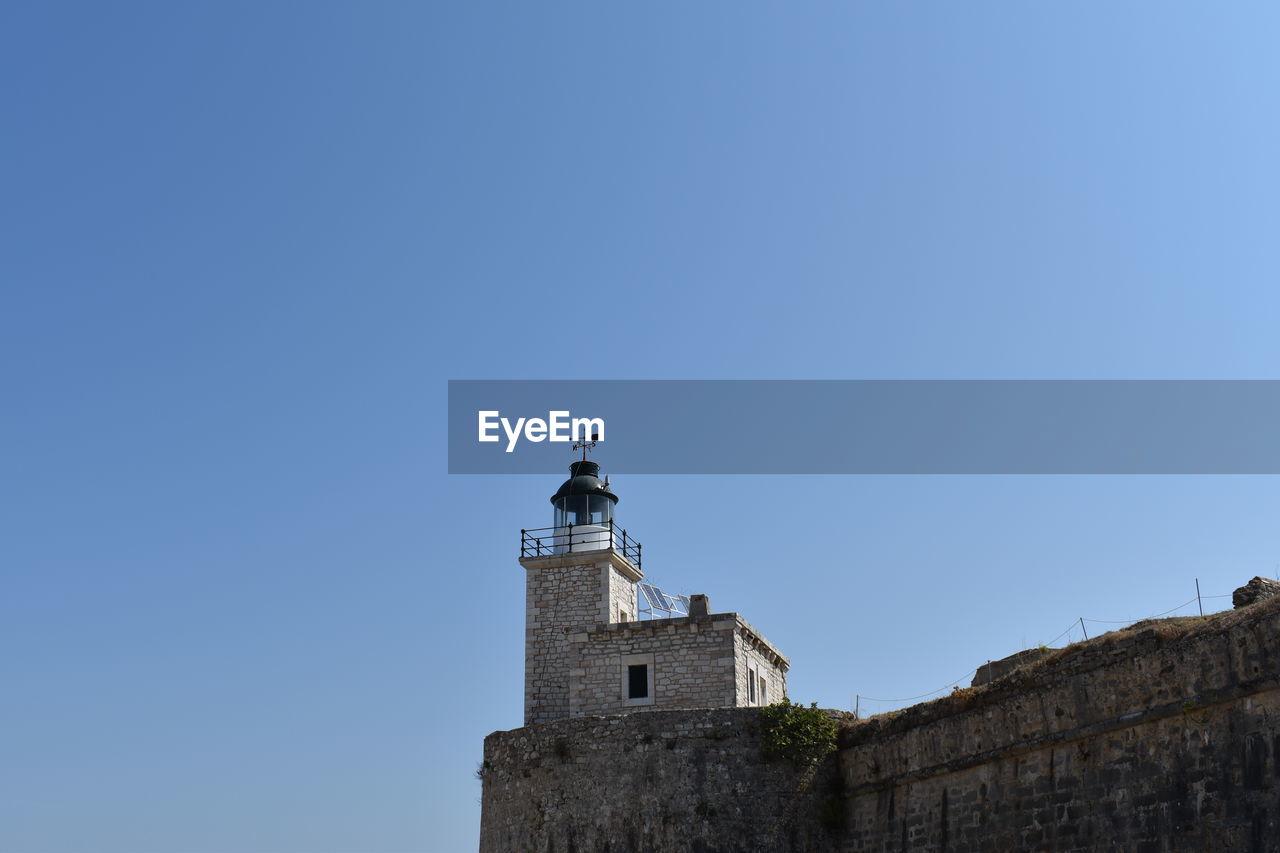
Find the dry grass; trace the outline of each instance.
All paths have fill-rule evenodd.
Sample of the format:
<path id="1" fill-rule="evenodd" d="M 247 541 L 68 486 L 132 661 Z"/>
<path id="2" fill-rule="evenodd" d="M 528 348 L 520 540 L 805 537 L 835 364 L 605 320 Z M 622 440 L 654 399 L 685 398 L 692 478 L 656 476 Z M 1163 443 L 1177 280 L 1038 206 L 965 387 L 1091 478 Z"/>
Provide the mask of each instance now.
<path id="1" fill-rule="evenodd" d="M 1110 663 L 1120 657 L 1128 657 L 1192 641 L 1208 635 L 1226 633 L 1243 624 L 1264 620 L 1280 611 L 1280 595 L 1243 608 L 1202 616 L 1184 616 L 1142 620 L 1129 626 L 1053 650 L 1043 658 L 1020 666 L 999 679 L 977 687 L 957 687 L 949 695 L 908 707 L 875 715 L 848 723 L 841 741 L 845 745 L 918 725 L 931 720 L 991 704 L 1007 697 L 1030 691 Z"/>

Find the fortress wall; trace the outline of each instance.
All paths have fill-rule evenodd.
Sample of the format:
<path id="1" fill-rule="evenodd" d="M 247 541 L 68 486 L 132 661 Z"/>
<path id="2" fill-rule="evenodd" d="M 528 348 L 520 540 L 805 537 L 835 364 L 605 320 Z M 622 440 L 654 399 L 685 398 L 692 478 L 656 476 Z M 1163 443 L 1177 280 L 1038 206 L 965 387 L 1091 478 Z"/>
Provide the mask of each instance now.
<path id="1" fill-rule="evenodd" d="M 1204 620 L 1165 620 L 1070 646 L 991 684 L 959 691 L 944 699 L 852 724 L 842 732 L 840 752 L 820 767 L 810 787 L 790 763 L 762 760 L 758 709 L 635 712 L 611 717 L 582 717 L 492 734 L 486 739 L 481 851 L 735 853 L 739 851 L 1142 851 L 1280 851 L 1280 597 Z"/>
<path id="2" fill-rule="evenodd" d="M 1074 645 L 986 687 L 959 691 L 945 699 L 856 724 L 842 732 L 841 771 L 849 806 L 841 849 L 853 851 L 922 850 L 962 852 L 994 850 L 1272 851 L 1280 849 L 1280 610 L 1266 604 L 1204 620 L 1166 620 Z"/>
<path id="3" fill-rule="evenodd" d="M 608 853 L 668 851 L 691 853 L 746 853 L 750 851 L 830 851 L 834 838 L 823 826 L 826 813 L 839 814 L 838 773 L 832 756 L 812 778 L 786 761 L 762 761 L 758 708 L 724 708 L 680 711 L 643 711 L 609 717 L 587 716 L 490 734 L 485 740 L 481 853 Z"/>

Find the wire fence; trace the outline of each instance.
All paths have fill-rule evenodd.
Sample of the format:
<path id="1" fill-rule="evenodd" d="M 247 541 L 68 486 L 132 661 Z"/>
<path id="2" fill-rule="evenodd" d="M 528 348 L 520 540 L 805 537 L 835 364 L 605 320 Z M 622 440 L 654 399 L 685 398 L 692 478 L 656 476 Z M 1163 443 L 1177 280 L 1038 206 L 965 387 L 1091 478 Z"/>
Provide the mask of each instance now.
<path id="1" fill-rule="evenodd" d="M 1099 619 L 1079 616 L 1068 627 L 1052 639 L 1042 644 L 1040 648 L 1051 648 L 1065 637 L 1067 645 L 1090 638 L 1087 625 L 1093 624 L 1105 626 L 1127 626 L 1146 620 L 1170 616 L 1196 604 L 1200 616 L 1205 615 L 1205 601 L 1232 597 L 1232 593 L 1212 595 L 1201 594 L 1198 579 L 1195 580 L 1196 596 L 1174 607 L 1151 615 L 1127 619 Z M 939 696 L 972 680 L 982 666 L 972 669 L 958 678 L 936 689 L 914 696 L 898 698 L 877 698 L 855 693 L 853 706 L 854 716 L 859 718 L 898 709 L 908 704 Z M 1093 637 L 1117 628 L 1111 627 L 1096 631 Z M 986 664 L 993 663 L 989 659 Z"/>

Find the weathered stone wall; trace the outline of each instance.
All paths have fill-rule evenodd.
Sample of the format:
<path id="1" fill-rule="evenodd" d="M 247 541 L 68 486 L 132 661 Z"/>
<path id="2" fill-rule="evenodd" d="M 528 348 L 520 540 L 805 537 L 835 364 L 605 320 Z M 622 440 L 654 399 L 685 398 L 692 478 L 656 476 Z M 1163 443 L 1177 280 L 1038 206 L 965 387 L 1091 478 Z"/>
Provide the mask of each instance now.
<path id="1" fill-rule="evenodd" d="M 961 853 L 992 850 L 1274 851 L 1280 848 L 1280 605 L 1279 600 L 1212 618 L 1155 621 L 1067 648 L 983 688 L 962 690 L 942 700 L 858 723 L 842 733 L 841 769 L 850 807 L 842 848 L 850 851 L 933 850 Z"/>
<path id="2" fill-rule="evenodd" d="M 566 717 L 569 713 L 569 645 L 566 630 L 573 625 L 612 621 L 620 608 L 634 614 L 636 605 L 635 578 L 642 577 L 634 567 L 612 551 L 522 558 L 521 562 L 526 570 L 525 714 L 525 724 L 545 722 Z"/>
<path id="3" fill-rule="evenodd" d="M 569 635 L 569 715 L 621 713 L 636 708 L 707 708 L 761 705 L 780 700 L 786 693 L 786 660 L 736 613 L 726 613 L 615 624 L 601 624 L 572 628 Z M 655 691 L 649 699 L 638 702 L 625 698 L 623 678 L 627 662 L 651 665 Z M 765 685 L 764 697 L 757 688 L 754 698 L 747 681 L 750 677 Z"/>
<path id="4" fill-rule="evenodd" d="M 764 705 L 779 701 L 786 696 L 786 675 L 790 662 L 758 632 L 744 620 L 740 620 L 736 630 L 734 650 L 735 662 L 735 703 L 739 706 Z M 763 691 L 757 689 L 754 694 L 749 683 L 752 678 L 756 680 L 758 689 L 763 678 Z"/>
<path id="5" fill-rule="evenodd" d="M 1272 579 L 1256 576 L 1243 586 L 1234 590 L 1232 598 L 1233 604 L 1236 608 L 1246 607 L 1275 596 L 1280 595 L 1280 582 Z"/>
<path id="6" fill-rule="evenodd" d="M 998 660 L 990 661 L 980 666 L 976 670 L 970 686 L 977 687 L 999 679 L 1005 677 L 1016 669 L 1039 660 L 1058 650 L 1042 647 L 1023 650 Z"/>
<path id="7" fill-rule="evenodd" d="M 614 623 L 638 620 L 638 594 L 635 580 L 622 574 L 611 564 L 603 578 L 606 585 L 608 599 L 604 621 Z M 642 577 L 637 571 L 637 576 Z"/>
<path id="8" fill-rule="evenodd" d="M 664 851 L 731 853 L 831 850 L 836 838 L 822 826 L 839 824 L 840 804 L 835 758 L 831 757 L 811 777 L 784 760 L 763 761 L 758 709 L 725 709 L 682 711 L 644 711 L 608 717 L 587 716 L 492 734 L 485 739 L 480 853 L 610 853 Z"/>
<path id="9" fill-rule="evenodd" d="M 843 850 L 848 851 L 1273 851 L 1280 850 L 1280 602 L 1280 597 L 1208 619 L 1161 620 L 1070 646 L 983 687 L 961 689 L 944 699 L 850 725 L 842 732 L 837 774 L 822 775 L 799 797 L 791 796 L 800 780 L 789 764 L 761 760 L 758 710 L 648 711 L 609 717 L 583 717 L 491 735 L 485 742 L 483 851 L 651 851 Z"/>
<path id="10" fill-rule="evenodd" d="M 734 706 L 734 620 L 715 617 L 688 617 L 636 622 L 619 625 L 598 625 L 570 636 L 570 715 L 622 713 L 630 706 L 623 693 L 624 656 L 652 655 L 653 696 L 644 705 L 663 709 L 729 707 Z"/>

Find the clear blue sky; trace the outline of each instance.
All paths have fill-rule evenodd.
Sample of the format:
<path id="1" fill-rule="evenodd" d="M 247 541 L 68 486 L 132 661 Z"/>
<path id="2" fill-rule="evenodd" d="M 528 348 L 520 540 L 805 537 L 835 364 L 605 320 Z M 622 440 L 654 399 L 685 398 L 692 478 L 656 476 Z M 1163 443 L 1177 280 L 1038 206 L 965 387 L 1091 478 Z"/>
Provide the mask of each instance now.
<path id="1" fill-rule="evenodd" d="M 0 247 L 4 270 L 0 331 L 0 852 L 14 853 L 421 853 L 475 849 L 482 736 L 521 724 L 523 574 L 516 561 L 518 529 L 546 524 L 556 478 L 446 476 L 444 385 L 449 378 L 1278 378 L 1280 127 L 1276 4 L 784 4 L 76 3 L 8 4 L 0 13 Z M 903 698 L 942 686 L 987 660 L 1051 639 L 1077 617 L 1137 618 L 1183 603 L 1200 583 L 1217 595 L 1280 563 L 1280 482 L 1271 477 L 615 477 L 622 520 L 642 539 L 652 579 L 743 613 L 793 658 L 792 697 L 847 708 L 856 694 Z"/>

